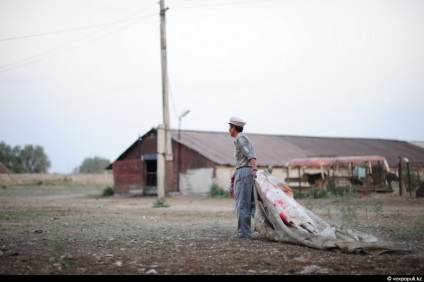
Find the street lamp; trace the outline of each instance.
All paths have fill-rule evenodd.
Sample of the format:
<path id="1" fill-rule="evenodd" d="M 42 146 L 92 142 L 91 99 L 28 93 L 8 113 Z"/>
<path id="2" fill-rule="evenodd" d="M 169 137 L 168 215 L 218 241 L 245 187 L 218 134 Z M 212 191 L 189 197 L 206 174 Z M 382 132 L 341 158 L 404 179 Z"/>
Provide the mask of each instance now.
<path id="1" fill-rule="evenodd" d="M 181 119 L 187 115 L 190 111 L 191 110 L 185 110 L 178 118 L 179 122 L 178 129 L 178 150 L 177 169 L 177 188 L 179 193 L 180 191 L 180 174 L 181 160 L 180 155 L 181 147 L 181 143 L 179 142 L 181 138 L 180 135 Z"/>
<path id="2" fill-rule="evenodd" d="M 178 134 L 178 138 L 180 141 L 180 131 L 181 123 L 181 119 L 187 115 L 190 111 L 191 110 L 186 110 L 179 116 L 178 120 L 179 119 Z"/>

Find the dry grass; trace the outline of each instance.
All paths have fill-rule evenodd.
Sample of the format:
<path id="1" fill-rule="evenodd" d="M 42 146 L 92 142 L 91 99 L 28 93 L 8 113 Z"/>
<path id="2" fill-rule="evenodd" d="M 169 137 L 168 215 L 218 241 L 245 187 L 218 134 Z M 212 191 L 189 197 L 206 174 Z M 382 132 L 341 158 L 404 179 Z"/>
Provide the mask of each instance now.
<path id="1" fill-rule="evenodd" d="M 69 183 L 78 184 L 102 184 L 106 185 L 113 186 L 113 174 L 108 172 L 103 174 L 0 174 L 0 187 L 15 185 L 27 185 L 34 184 L 32 185 L 49 184 L 65 184 Z"/>

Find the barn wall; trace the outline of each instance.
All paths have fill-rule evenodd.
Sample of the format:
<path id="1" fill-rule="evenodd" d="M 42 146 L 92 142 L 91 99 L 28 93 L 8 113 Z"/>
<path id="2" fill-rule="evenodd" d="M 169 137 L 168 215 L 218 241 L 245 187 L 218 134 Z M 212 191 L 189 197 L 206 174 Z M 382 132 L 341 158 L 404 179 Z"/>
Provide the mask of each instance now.
<path id="1" fill-rule="evenodd" d="M 157 154 L 157 136 L 156 132 L 151 132 L 142 139 L 141 143 L 139 148 L 137 148 L 137 151 L 139 151 L 138 156 L 137 154 L 136 158 L 140 158 L 141 155 L 152 154 Z"/>
<path id="2" fill-rule="evenodd" d="M 176 180 L 177 178 L 174 171 L 174 164 L 175 160 L 173 161 L 166 161 L 165 164 L 165 193 L 168 193 L 177 191 L 177 185 Z"/>
<path id="3" fill-rule="evenodd" d="M 157 154 L 157 143 L 156 134 L 151 133 L 147 136 L 142 139 L 141 139 L 132 147 L 126 152 L 124 158 L 122 158 L 126 160 L 135 159 L 140 160 L 142 155 L 151 154 Z"/>
<path id="4" fill-rule="evenodd" d="M 233 173 L 235 169 L 234 167 L 218 166 L 217 165 L 215 173 L 215 177 L 213 179 L 213 183 L 217 185 L 222 188 L 222 189 L 227 190 L 230 183 L 230 180 Z"/>
<path id="5" fill-rule="evenodd" d="M 215 176 L 212 180 L 212 182 L 220 187 L 225 190 L 227 190 L 230 183 L 231 177 L 235 171 L 235 167 L 225 166 L 216 166 L 215 171 Z M 269 171 L 274 176 L 281 181 L 284 182 L 285 179 L 287 174 L 286 171 L 287 169 L 283 167 L 277 168 L 273 168 L 272 171 L 268 168 L 261 168 L 259 165 L 258 168 L 260 170 L 265 169 Z"/>
<path id="6" fill-rule="evenodd" d="M 183 194 L 203 194 L 205 195 L 210 192 L 211 185 L 216 185 L 222 189 L 227 190 L 230 183 L 231 177 L 235 171 L 235 167 L 229 166 L 220 166 L 218 165 L 213 168 L 193 169 L 187 169 L 186 172 L 180 174 L 180 192 Z M 287 176 L 287 168 L 283 167 L 279 167 L 277 168 L 273 168 L 271 172 L 278 179 L 284 182 Z M 199 182 L 197 186 L 200 186 L 196 188 L 195 181 Z M 268 168 L 264 168 L 258 167 L 258 169 L 265 169 L 270 170 Z M 204 179 L 199 179 L 199 177 L 204 177 Z"/>
<path id="7" fill-rule="evenodd" d="M 175 166 L 179 165 L 178 164 L 178 158 L 180 158 L 179 167 L 180 165 L 180 172 L 184 172 L 188 169 L 207 168 L 214 168 L 215 164 L 215 163 L 211 161 L 197 152 L 190 149 L 185 146 L 181 146 L 179 147 L 176 142 L 175 144 L 174 151 L 173 151 L 175 159 Z"/>
<path id="8" fill-rule="evenodd" d="M 207 196 L 211 189 L 213 183 L 213 179 L 214 169 L 212 168 L 203 168 L 199 169 L 187 169 L 185 173 L 180 174 L 180 193 L 184 195 L 189 195 L 194 194 L 199 195 L 203 195 Z"/>
<path id="9" fill-rule="evenodd" d="M 142 195 L 144 190 L 144 168 L 143 163 L 139 160 L 125 160 L 121 161 L 118 161 L 113 164 L 114 184 L 114 192 L 116 196 L 121 196 Z"/>
<path id="10" fill-rule="evenodd" d="M 182 194 L 205 194 L 209 193 L 215 174 L 215 164 L 211 161 L 198 153 L 178 143 L 174 141 L 173 146 L 174 161 L 173 163 L 174 179 L 172 192 L 179 192 Z M 199 179 L 200 175 L 204 176 L 204 179 Z M 194 183 L 199 180 L 198 184 Z"/>
<path id="11" fill-rule="evenodd" d="M 180 190 L 181 194 L 186 195 L 192 194 L 207 195 L 211 192 L 212 185 L 216 185 L 225 190 L 227 189 L 230 182 L 231 176 L 234 171 L 234 167 L 221 166 L 217 166 L 214 168 L 207 168 L 191 169 L 187 169 L 186 172 L 180 174 Z"/>

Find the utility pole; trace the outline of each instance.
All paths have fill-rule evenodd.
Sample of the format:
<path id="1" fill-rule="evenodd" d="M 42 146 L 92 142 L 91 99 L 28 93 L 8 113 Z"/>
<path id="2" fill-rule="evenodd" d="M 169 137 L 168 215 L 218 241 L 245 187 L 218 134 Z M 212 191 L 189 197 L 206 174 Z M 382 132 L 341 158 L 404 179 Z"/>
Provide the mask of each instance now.
<path id="1" fill-rule="evenodd" d="M 157 191 L 158 198 L 164 197 L 165 193 L 165 189 L 166 181 L 165 181 L 167 162 L 172 162 L 173 158 L 172 150 L 170 126 L 169 115 L 168 88 L 167 56 L 166 39 L 166 22 L 165 15 L 167 8 L 165 8 L 164 0 L 160 0 L 160 27 L 161 37 L 160 35 L 161 43 L 161 58 L 162 80 L 162 89 L 163 111 L 163 124 L 159 126 L 158 131 L 158 160 L 157 175 L 158 179 L 157 184 Z M 160 137 L 161 134 L 159 132 L 162 131 L 162 126 L 164 130 L 164 138 Z"/>
<path id="2" fill-rule="evenodd" d="M 160 15 L 161 21 L 160 25 L 161 35 L 161 51 L 162 73 L 162 79 L 163 101 L 163 122 L 165 126 L 166 146 L 165 145 L 166 153 L 166 161 L 172 161 L 173 157 L 172 151 L 170 131 L 169 106 L 168 91 L 169 86 L 168 85 L 167 57 L 166 31 L 166 20 L 165 15 L 167 8 L 164 7 L 164 0 L 160 0 Z"/>
<path id="3" fill-rule="evenodd" d="M 165 149 L 165 128 L 163 124 L 158 125 L 157 136 L 157 195 L 158 199 L 164 198 L 165 196 L 165 170 L 166 166 L 165 157 L 166 150 Z"/>
<path id="4" fill-rule="evenodd" d="M 157 194 L 159 199 L 165 197 L 166 173 L 167 163 L 172 163 L 173 157 L 171 139 L 171 133 L 169 125 L 169 114 L 168 91 L 168 67 L 166 55 L 166 21 L 165 16 L 166 10 L 164 0 L 160 0 L 160 13 L 159 11 L 160 19 L 160 46 L 162 66 L 162 97 L 163 119 L 163 124 L 158 125 L 157 150 L 158 159 L 157 164 Z"/>

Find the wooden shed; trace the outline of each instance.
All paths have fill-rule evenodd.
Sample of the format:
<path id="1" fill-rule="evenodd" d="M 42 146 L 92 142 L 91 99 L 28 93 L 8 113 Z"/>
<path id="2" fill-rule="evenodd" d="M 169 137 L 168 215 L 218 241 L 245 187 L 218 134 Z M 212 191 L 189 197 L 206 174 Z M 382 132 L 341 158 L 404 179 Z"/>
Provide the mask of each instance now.
<path id="1" fill-rule="evenodd" d="M 381 139 L 324 137 L 279 135 L 250 133 L 246 131 L 254 146 L 259 169 L 267 169 L 277 178 L 285 182 L 291 187 L 296 189 L 297 182 L 290 182 L 291 177 L 298 175 L 298 168 L 287 165 L 291 160 L 299 158 L 323 158 L 346 157 L 350 158 L 376 155 L 385 159 L 389 171 L 397 173 L 400 157 L 407 157 L 412 169 L 423 177 L 424 171 L 424 148 L 406 141 Z M 214 184 L 226 190 L 234 169 L 234 139 L 226 132 L 182 130 L 170 129 L 173 157 L 172 161 L 167 161 L 165 169 L 165 195 L 174 193 L 207 195 Z M 113 169 L 115 196 L 148 195 L 157 195 L 157 128 L 153 128 L 139 138 L 122 153 L 107 169 Z"/>

